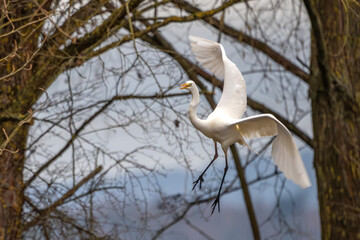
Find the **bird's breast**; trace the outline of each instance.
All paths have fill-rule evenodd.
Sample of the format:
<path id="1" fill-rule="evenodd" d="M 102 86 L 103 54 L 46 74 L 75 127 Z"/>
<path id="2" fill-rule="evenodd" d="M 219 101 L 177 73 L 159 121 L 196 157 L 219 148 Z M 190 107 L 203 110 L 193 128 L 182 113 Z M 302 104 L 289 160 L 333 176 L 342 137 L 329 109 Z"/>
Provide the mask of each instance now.
<path id="1" fill-rule="evenodd" d="M 211 138 L 220 143 L 226 141 L 230 138 L 236 134 L 236 130 L 235 130 L 231 127 L 229 127 L 229 124 L 224 117 L 219 117 L 212 115 L 214 116 L 209 116 L 209 118 L 205 121 L 207 121 L 207 125 L 206 123 L 207 128 L 204 134 L 210 138 Z"/>

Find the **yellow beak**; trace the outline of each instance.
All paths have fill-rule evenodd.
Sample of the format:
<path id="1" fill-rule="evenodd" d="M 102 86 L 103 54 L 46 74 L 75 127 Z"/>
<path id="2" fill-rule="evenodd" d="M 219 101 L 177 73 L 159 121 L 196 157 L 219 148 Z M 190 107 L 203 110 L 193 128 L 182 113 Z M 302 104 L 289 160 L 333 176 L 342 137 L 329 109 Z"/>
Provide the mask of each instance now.
<path id="1" fill-rule="evenodd" d="M 180 89 L 185 89 L 189 87 L 191 85 L 187 83 L 180 85 Z"/>

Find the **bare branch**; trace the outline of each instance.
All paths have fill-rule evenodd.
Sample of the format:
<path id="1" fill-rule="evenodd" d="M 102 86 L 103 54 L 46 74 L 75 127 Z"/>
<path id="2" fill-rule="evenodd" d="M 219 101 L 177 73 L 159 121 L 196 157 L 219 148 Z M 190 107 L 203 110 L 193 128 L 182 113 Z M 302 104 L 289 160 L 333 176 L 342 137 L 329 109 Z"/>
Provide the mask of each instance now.
<path id="1" fill-rule="evenodd" d="M 120 101 L 131 99 L 158 99 L 172 97 L 176 97 L 186 95 L 190 93 L 179 93 L 177 94 L 156 94 L 147 96 L 139 95 L 133 95 L 115 96 L 109 100 L 97 111 L 90 117 L 85 121 L 83 123 L 72 135 L 71 138 L 60 151 L 56 154 L 38 169 L 32 176 L 24 185 L 24 189 L 28 187 L 40 174 L 43 171 L 57 159 L 70 147 L 73 142 L 78 136 L 83 129 L 88 125 L 98 116 L 103 112 L 115 101 L 122 100 Z"/>
<path id="2" fill-rule="evenodd" d="M 306 82 L 309 82 L 310 75 L 280 54 L 265 43 L 246 34 L 233 28 L 226 24 L 224 24 L 220 21 L 213 17 L 206 17 L 201 19 L 206 22 L 217 29 L 218 29 L 225 34 L 233 38 L 242 43 L 244 43 L 262 52 L 289 71 L 302 79 Z M 178 0 L 172 0 L 172 2 L 178 4 L 189 13 L 199 12 L 200 10 L 192 5 L 186 1 Z"/>
<path id="3" fill-rule="evenodd" d="M 102 166 L 99 166 L 85 177 L 72 188 L 56 201 L 50 206 L 46 208 L 38 210 L 39 216 L 35 218 L 24 226 L 24 229 L 28 229 L 33 226 L 37 224 L 45 215 L 50 215 L 52 211 L 54 211 L 58 206 L 62 205 L 65 201 L 65 200 L 74 195 L 75 192 L 83 185 L 93 178 L 102 170 Z"/>
<path id="4" fill-rule="evenodd" d="M 236 149 L 235 145 L 231 145 L 230 148 L 232 153 L 236 168 L 237 172 L 243 191 L 243 193 L 247 210 L 252 228 L 253 234 L 253 236 L 255 240 L 259 240 L 261 239 L 259 227 L 258 223 L 256 219 L 256 216 L 252 202 L 249 189 L 248 188 L 248 184 L 246 181 L 245 173 L 244 169 L 241 165 L 240 159 Z"/>
<path id="5" fill-rule="evenodd" d="M 140 38 L 144 35 L 150 32 L 154 31 L 171 23 L 188 22 L 212 16 L 237 3 L 243 0 L 232 0 L 221 6 L 212 10 L 204 11 L 198 11 L 194 12 L 187 16 L 183 17 L 174 16 L 168 17 L 160 21 L 150 25 L 150 23 L 144 30 L 137 29 L 137 31 L 132 33 L 129 27 L 130 34 L 125 36 L 120 39 L 109 44 L 93 52 L 91 51 L 94 49 L 95 45 L 90 48 L 87 48 L 86 52 L 88 57 L 80 60 L 82 62 L 99 55 L 115 47 L 122 45 L 122 44 L 133 40 L 133 38 Z M 140 15 L 139 17 L 140 12 L 136 12 L 134 15 L 134 20 L 141 19 Z M 120 25 L 128 29 L 129 22 L 125 21 Z M 69 47 L 64 50 L 70 55 L 72 55 L 70 50 L 68 50 L 73 48 Z M 78 40 L 81 42 L 81 39 Z"/>
<path id="6" fill-rule="evenodd" d="M 57 26 L 54 22 L 55 28 L 56 26 L 56 31 L 48 37 L 49 41 L 45 45 L 47 51 L 52 52 L 57 49 L 63 44 L 65 43 L 67 39 L 70 39 L 70 35 L 87 23 L 87 20 L 91 19 L 96 14 L 101 11 L 101 6 L 107 3 L 109 0 L 92 0 L 83 6 L 73 14 L 66 19 L 61 26 Z"/>
<path id="7" fill-rule="evenodd" d="M 32 120 L 33 113 L 30 109 L 29 112 L 27 116 L 17 124 L 16 128 L 14 129 L 10 135 L 9 137 L 7 134 L 4 128 L 2 129 L 6 137 L 6 139 L 4 143 L 0 146 L 0 156 L 2 155 L 3 151 L 7 151 L 12 152 L 14 151 L 7 150 L 6 147 L 9 143 L 14 137 L 20 129 L 23 124 L 28 123 Z"/>
<path id="8" fill-rule="evenodd" d="M 208 82 L 212 84 L 221 89 L 223 86 L 223 82 L 218 79 L 214 76 L 209 74 L 198 66 L 194 64 L 190 61 L 181 55 L 172 47 L 170 43 L 157 32 L 153 32 L 155 36 L 152 38 L 148 36 L 142 36 L 143 40 L 149 43 L 154 47 L 163 51 L 173 57 L 174 57 L 189 75 L 190 78 L 194 78 L 194 72 L 202 77 Z M 314 145 L 313 141 L 306 133 L 302 131 L 296 126 L 278 113 L 270 109 L 264 105 L 254 100 L 248 96 L 248 105 L 255 110 L 265 113 L 271 113 L 277 118 L 291 131 L 311 147 L 315 146 Z M 215 103 L 211 103 L 209 104 L 216 106 Z M 199 81 L 195 81 L 199 85 Z"/>

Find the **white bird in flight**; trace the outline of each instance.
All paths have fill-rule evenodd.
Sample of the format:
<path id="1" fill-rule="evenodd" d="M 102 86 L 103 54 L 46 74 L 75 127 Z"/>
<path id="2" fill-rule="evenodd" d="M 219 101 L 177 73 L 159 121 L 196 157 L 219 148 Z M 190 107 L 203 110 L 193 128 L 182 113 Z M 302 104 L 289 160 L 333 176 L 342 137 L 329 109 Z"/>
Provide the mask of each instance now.
<path id="1" fill-rule="evenodd" d="M 296 145 L 288 129 L 278 120 L 272 114 L 262 114 L 241 119 L 246 109 L 247 102 L 246 85 L 242 74 L 233 62 L 227 58 L 224 48 L 221 44 L 202 38 L 191 36 L 189 37 L 191 48 L 197 59 L 202 65 L 210 70 L 218 77 L 224 80 L 223 93 L 217 106 L 213 112 L 204 120 L 198 118 L 196 114 L 196 110 L 199 104 L 199 92 L 196 84 L 192 81 L 188 81 L 180 86 L 180 89 L 186 89 L 190 91 L 192 95 L 192 99 L 189 108 L 189 117 L 191 122 L 195 128 L 214 141 L 215 147 L 215 153 L 214 158 L 194 183 L 193 190 L 200 181 L 200 190 L 203 180 L 203 175 L 218 156 L 217 149 L 217 142 L 219 142 L 225 155 L 225 168 L 218 194 L 212 205 L 212 214 L 217 205 L 220 212 L 220 195 L 225 176 L 228 169 L 227 154 L 229 146 L 237 142 L 242 145 L 248 146 L 244 138 L 249 139 L 278 135 L 273 141 L 272 150 L 272 156 L 277 167 L 282 171 L 286 178 L 291 180 L 303 188 L 312 186 Z"/>

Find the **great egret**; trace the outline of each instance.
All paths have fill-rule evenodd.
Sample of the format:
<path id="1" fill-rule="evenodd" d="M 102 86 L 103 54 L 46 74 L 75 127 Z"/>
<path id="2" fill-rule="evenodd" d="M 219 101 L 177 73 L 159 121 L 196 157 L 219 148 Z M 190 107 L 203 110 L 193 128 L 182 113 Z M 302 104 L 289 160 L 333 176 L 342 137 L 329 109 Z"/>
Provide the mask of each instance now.
<path id="1" fill-rule="evenodd" d="M 192 95 L 192 99 L 189 108 L 189 117 L 191 122 L 195 128 L 214 141 L 215 149 L 215 153 L 214 157 L 210 163 L 194 183 L 193 190 L 200 181 L 200 190 L 203 180 L 203 175 L 218 156 L 217 149 L 217 142 L 219 142 L 225 155 L 225 167 L 220 187 L 216 198 L 212 205 L 212 214 L 217 205 L 220 212 L 220 196 L 222 187 L 228 167 L 227 157 L 227 153 L 229 146 L 237 142 L 242 145 L 249 147 L 243 138 L 252 139 L 258 137 L 272 136 L 277 135 L 273 142 L 272 151 L 272 156 L 276 165 L 282 171 L 286 178 L 291 180 L 303 188 L 311 186 L 309 178 L 298 150 L 289 130 L 278 120 L 272 114 L 262 114 L 241 119 L 246 109 L 247 102 L 246 85 L 242 74 L 233 62 L 227 58 L 223 47 L 221 44 L 202 38 L 191 36 L 189 37 L 191 48 L 197 59 L 203 66 L 208 68 L 219 78 L 224 78 L 224 83 L 223 92 L 219 102 L 214 111 L 210 114 L 206 120 L 199 119 L 196 114 L 196 110 L 199 104 L 199 92 L 196 84 L 192 81 L 188 81 L 180 86 L 180 89 L 186 89 L 190 91 Z"/>

